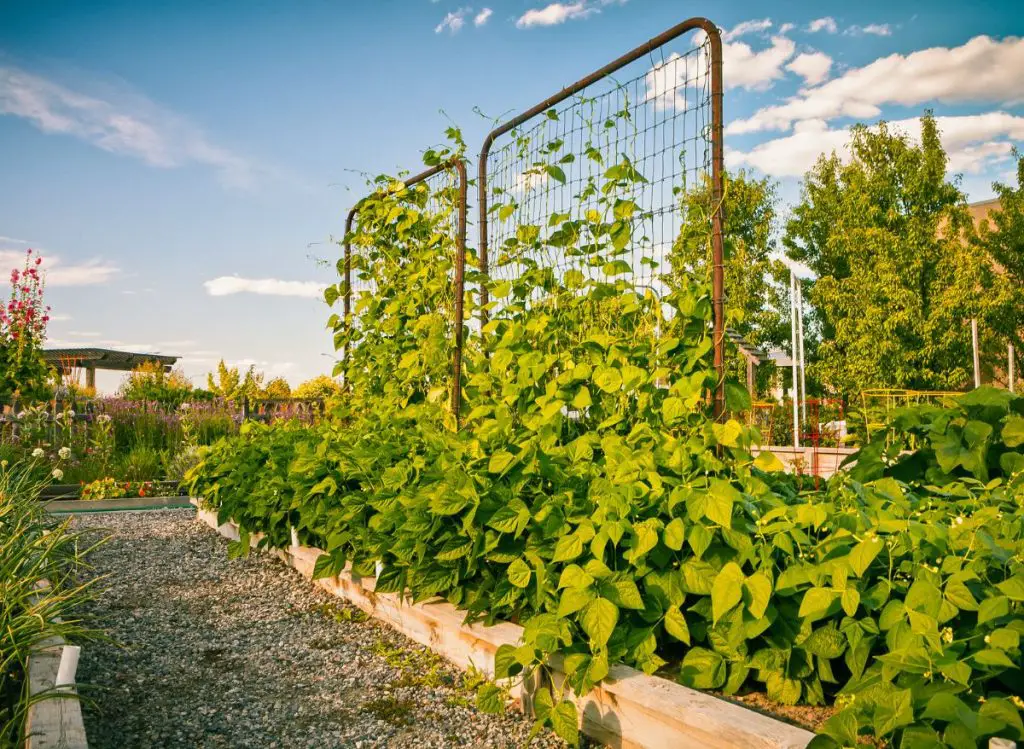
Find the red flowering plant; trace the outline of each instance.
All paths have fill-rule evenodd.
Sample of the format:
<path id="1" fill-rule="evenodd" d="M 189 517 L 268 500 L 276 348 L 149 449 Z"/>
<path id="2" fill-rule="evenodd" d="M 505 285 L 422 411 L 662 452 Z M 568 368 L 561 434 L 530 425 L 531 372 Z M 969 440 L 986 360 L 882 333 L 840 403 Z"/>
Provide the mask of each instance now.
<path id="1" fill-rule="evenodd" d="M 26 252 L 22 268 L 13 268 L 10 275 L 11 291 L 8 301 L 0 307 L 0 403 L 16 395 L 24 398 L 39 399 L 48 396 L 49 370 L 44 361 L 41 352 L 46 332 L 50 309 L 43 303 L 44 277 L 42 270 L 43 258 L 30 249 Z"/>

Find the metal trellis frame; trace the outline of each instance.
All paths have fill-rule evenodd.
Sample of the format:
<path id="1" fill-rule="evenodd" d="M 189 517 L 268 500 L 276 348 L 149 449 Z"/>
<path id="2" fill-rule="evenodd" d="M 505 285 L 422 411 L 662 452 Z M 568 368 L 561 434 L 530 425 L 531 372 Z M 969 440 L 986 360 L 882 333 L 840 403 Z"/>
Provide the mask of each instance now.
<path id="1" fill-rule="evenodd" d="M 452 362 L 451 408 L 457 424 L 461 399 L 462 352 L 464 341 L 464 276 L 467 224 L 467 172 L 464 160 L 458 156 L 454 156 L 401 182 L 407 187 L 427 182 L 433 177 L 444 172 L 451 172 L 456 176 L 458 187 L 458 200 L 456 222 L 456 255 L 454 262 L 453 292 L 454 296 L 453 325 L 454 336 Z M 364 198 L 354 205 L 346 217 L 343 261 L 344 265 L 343 315 L 346 323 L 350 320 L 352 287 L 351 268 L 352 264 L 351 233 Z M 347 365 L 348 355 L 347 345 L 343 355 L 346 367 L 345 378 L 348 383 Z"/>
<path id="2" fill-rule="evenodd" d="M 521 195 L 548 177 L 529 165 L 529 157 L 549 152 L 513 150 L 516 144 L 508 144 L 496 152 L 500 163 L 491 165 L 494 142 L 544 114 L 554 115 L 528 128 L 528 133 L 546 134 L 545 127 L 559 120 L 557 105 L 579 95 L 595 83 L 610 78 L 630 64 L 661 51 L 661 59 L 652 68 L 620 88 L 619 92 L 626 101 L 624 120 L 635 119 L 627 138 L 634 149 L 641 141 L 642 160 L 654 175 L 646 189 L 652 203 L 662 199 L 647 215 L 658 216 L 674 230 L 681 188 L 685 190 L 688 170 L 696 175 L 702 170 L 686 164 L 696 156 L 686 149 L 705 146 L 704 166 L 710 161 L 710 172 L 698 176 L 709 180 L 713 309 L 713 352 L 717 380 L 714 395 L 714 414 L 717 419 L 725 413 L 725 374 L 724 265 L 722 223 L 723 175 L 723 92 L 721 35 L 714 23 L 704 18 L 691 18 L 673 27 L 492 130 L 483 141 L 478 164 L 479 266 L 483 278 L 491 278 L 490 242 L 492 238 L 490 222 L 498 223 L 489 207 L 489 188 L 497 194 L 518 190 Z M 620 128 L 619 112 L 605 111 L 605 99 L 581 97 L 562 110 L 569 124 L 558 125 L 557 141 L 583 146 L 586 136 L 571 120 L 586 108 L 589 124 L 608 115 L 604 128 Z M 563 199 L 551 189 L 542 188 L 531 209 L 540 217 L 552 217 Z M 689 32 L 703 32 L 704 38 L 694 50 L 665 57 L 664 46 Z M 559 166 L 559 189 L 568 190 L 586 185 L 579 163 L 566 159 L 564 168 L 573 174 L 567 178 Z M 487 323 L 488 289 L 480 284 L 481 324 Z M 651 236 L 652 255 L 664 251 L 666 232 L 659 238 Z M 612 155 L 622 141 L 613 129 L 606 145 Z M 497 186 L 490 185 L 492 175 L 506 180 Z M 710 122 L 704 122 L 704 107 L 710 108 Z M 628 86 L 633 86 L 637 96 L 631 98 Z M 697 106 L 691 105 L 691 94 L 696 96 Z M 691 76 L 691 63 L 698 71 Z"/>

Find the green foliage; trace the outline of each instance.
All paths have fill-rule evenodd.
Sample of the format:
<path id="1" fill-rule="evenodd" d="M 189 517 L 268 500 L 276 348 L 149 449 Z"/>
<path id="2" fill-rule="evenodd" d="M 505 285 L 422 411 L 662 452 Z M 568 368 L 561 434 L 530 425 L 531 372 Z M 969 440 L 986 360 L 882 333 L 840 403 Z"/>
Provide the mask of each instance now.
<path id="1" fill-rule="evenodd" d="M 855 126 L 850 147 L 854 158 L 846 163 L 837 156 L 822 157 L 805 178 L 802 200 L 788 223 L 784 240 L 789 256 L 807 263 L 819 278 L 811 284 L 808 297 L 814 311 L 809 321 L 812 336 L 821 342 L 808 371 L 834 392 L 851 395 L 868 388 L 961 389 L 971 383 L 971 317 L 978 317 L 984 330 L 997 323 L 998 306 L 983 292 L 995 282 L 990 264 L 965 241 L 973 230 L 961 190 L 945 180 L 947 160 L 933 116 L 922 117 L 921 145 L 914 145 L 907 136 L 892 131 L 883 123 L 876 129 Z"/>
<path id="2" fill-rule="evenodd" d="M 158 362 L 148 362 L 134 369 L 125 379 L 120 388 L 120 395 L 127 400 L 139 402 L 156 403 L 169 408 L 174 408 L 191 399 L 193 388 L 191 381 L 179 370 L 165 371 L 164 365 Z"/>
<path id="3" fill-rule="evenodd" d="M 292 393 L 292 397 L 299 399 L 322 399 L 326 400 L 341 394 L 341 387 L 336 380 L 326 375 L 320 375 L 316 377 L 299 384 Z"/>
<path id="4" fill-rule="evenodd" d="M 772 258 L 776 250 L 776 187 L 768 178 L 758 179 L 742 170 L 735 173 L 726 175 L 723 205 L 723 227 L 725 258 L 725 286 L 728 290 L 727 311 L 730 326 L 752 344 L 768 348 L 788 344 L 790 336 L 788 290 L 788 272 L 778 259 Z M 707 228 L 711 212 L 710 180 L 704 182 L 684 195 L 681 208 L 686 220 L 674 244 L 670 258 L 674 271 L 685 276 L 695 274 L 710 283 L 712 264 L 711 244 Z M 772 374 L 770 367 L 764 366 L 758 372 L 762 391 Z M 732 366 L 745 378 L 745 364 L 737 352 Z"/>
<path id="5" fill-rule="evenodd" d="M 97 637 L 99 633 L 84 625 L 76 610 L 95 593 L 94 582 L 79 582 L 85 557 L 95 546 L 94 539 L 71 530 L 69 519 L 59 523 L 48 516 L 38 495 L 45 482 L 34 480 L 33 464 L 10 464 L 5 461 L 0 464 L 0 623 L 0 747 L 23 747 L 23 725 L 28 707 L 32 702 L 67 695 L 49 691 L 30 699 L 26 677 L 29 655 L 58 635 L 72 644 Z"/>
<path id="6" fill-rule="evenodd" d="M 228 367 L 222 359 L 218 365 L 216 376 L 212 373 L 207 374 L 207 389 L 218 397 L 230 402 L 237 402 L 245 398 L 252 400 L 260 397 L 263 387 L 264 373 L 257 371 L 254 365 L 250 366 L 243 376 L 238 367 Z"/>
<path id="7" fill-rule="evenodd" d="M 463 427 L 456 432 L 440 391 L 449 376 L 448 281 L 450 250 L 423 194 L 386 179 L 361 218 L 359 272 L 374 281 L 376 293 L 360 295 L 358 324 L 332 317 L 338 347 L 346 350 L 352 396 L 339 401 L 333 419 L 314 424 L 243 425 L 240 435 L 211 446 L 188 476 L 191 492 L 269 547 L 288 547 L 293 528 L 301 543 L 325 550 L 313 574 L 330 577 L 351 562 L 354 573 L 371 576 L 382 565 L 375 589 L 424 600 L 440 596 L 479 621 L 516 620 L 524 626 L 523 643 L 497 651 L 495 684 L 480 687 L 479 707 L 502 709 L 500 687 L 546 668 L 557 655 L 573 692 L 584 695 L 619 662 L 704 690 L 762 689 L 776 702 L 844 705 L 819 742 L 851 745 L 862 731 L 902 746 L 933 733 L 956 748 L 991 735 L 1021 737 L 1018 705 L 1024 538 L 1021 474 L 1009 454 L 1022 440 L 1020 400 L 991 405 L 986 391 L 927 422 L 959 437 L 968 467 L 999 462 L 1001 479 L 967 477 L 963 455 L 943 483 L 927 472 L 882 475 L 905 464 L 893 456 L 863 455 L 863 476 L 843 476 L 822 489 L 800 493 L 774 460 L 750 455 L 760 435 L 736 421 L 712 422 L 706 396 L 712 376 L 709 288 L 686 274 L 674 273 L 663 296 L 633 285 L 621 269 L 635 225 L 621 206 L 643 176 L 627 160 L 611 167 L 594 191 L 614 222 L 597 210 L 519 232 L 494 260 L 520 266 L 514 281 L 490 281 L 490 320 L 465 354 Z M 576 709 L 564 694 L 541 688 L 534 702 L 538 719 L 572 743 L 578 739 Z M 561 273 L 537 260 L 544 248 L 578 257 L 588 273 Z"/>

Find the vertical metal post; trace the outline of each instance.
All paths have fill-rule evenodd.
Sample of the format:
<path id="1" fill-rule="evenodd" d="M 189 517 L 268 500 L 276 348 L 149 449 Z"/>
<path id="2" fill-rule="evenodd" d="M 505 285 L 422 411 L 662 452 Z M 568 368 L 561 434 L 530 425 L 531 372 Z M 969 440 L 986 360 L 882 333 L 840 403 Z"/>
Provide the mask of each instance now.
<path id="1" fill-rule="evenodd" d="M 978 324 L 976 318 L 972 318 L 971 322 L 972 338 L 973 367 L 974 373 L 974 387 L 977 388 L 981 386 L 980 360 L 979 351 Z"/>
<path id="2" fill-rule="evenodd" d="M 454 340 L 451 406 L 457 430 L 460 422 L 461 390 L 461 364 L 464 339 L 464 275 L 467 221 L 467 177 L 465 164 L 462 159 L 458 158 L 453 161 L 459 180 L 458 230 L 455 267 L 455 281 Z"/>
<path id="3" fill-rule="evenodd" d="M 717 420 L 723 417 L 725 410 L 725 360 L 724 259 L 723 230 L 724 172 L 723 118 L 724 92 L 722 62 L 722 40 L 717 28 L 712 24 L 707 33 L 710 46 L 711 84 L 712 197 L 713 303 L 713 328 L 714 364 L 717 380 L 714 404 L 714 415 Z"/>
<path id="4" fill-rule="evenodd" d="M 790 269 L 791 334 L 791 342 L 792 352 L 791 359 L 792 383 L 793 417 L 793 444 L 795 448 L 800 448 L 799 393 L 798 364 L 797 321 L 796 283 L 795 274 Z"/>

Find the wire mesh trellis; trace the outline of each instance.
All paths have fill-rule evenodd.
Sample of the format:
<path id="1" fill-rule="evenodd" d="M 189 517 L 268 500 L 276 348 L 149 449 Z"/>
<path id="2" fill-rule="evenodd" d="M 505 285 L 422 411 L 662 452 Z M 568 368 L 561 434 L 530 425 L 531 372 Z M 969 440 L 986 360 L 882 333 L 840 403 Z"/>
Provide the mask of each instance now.
<path id="1" fill-rule="evenodd" d="M 637 290 L 663 296 L 671 283 L 673 246 L 686 226 L 706 234 L 714 297 L 714 361 L 718 377 L 715 395 L 716 416 L 724 412 L 724 293 L 721 221 L 722 183 L 722 90 L 721 43 L 718 29 L 707 19 L 690 18 L 490 132 L 480 153 L 478 189 L 481 272 L 493 281 L 514 281 L 532 268 L 545 267 L 564 279 L 569 272 L 586 279 L 620 278 Z M 565 237 L 581 227 L 602 226 L 603 237 Z M 488 289 L 480 290 L 482 323 L 488 318 Z"/>
<path id="2" fill-rule="evenodd" d="M 342 289 L 343 313 L 345 325 L 358 330 L 361 308 L 367 306 L 378 292 L 372 266 L 378 259 L 382 237 L 388 236 L 393 239 L 399 235 L 388 231 L 379 218 L 380 212 L 374 211 L 374 217 L 364 223 L 360 209 L 372 197 L 392 202 L 396 208 L 411 206 L 430 218 L 427 224 L 432 235 L 427 241 L 443 241 L 453 250 L 437 264 L 435 270 L 447 279 L 444 295 L 438 302 L 441 319 L 448 321 L 450 348 L 446 356 L 451 362 L 449 390 L 451 407 L 457 421 L 461 396 L 462 351 L 464 340 L 464 273 L 466 258 L 467 205 L 467 175 L 464 160 L 456 156 L 401 181 L 401 187 L 386 185 L 357 203 L 346 217 L 342 267 L 343 284 Z M 349 361 L 350 345 L 347 339 L 343 351 L 343 368 L 346 384 L 350 382 Z M 386 250 L 402 258 L 404 249 L 400 241 Z M 384 222 L 394 225 L 399 219 L 398 211 L 387 214 Z"/>

